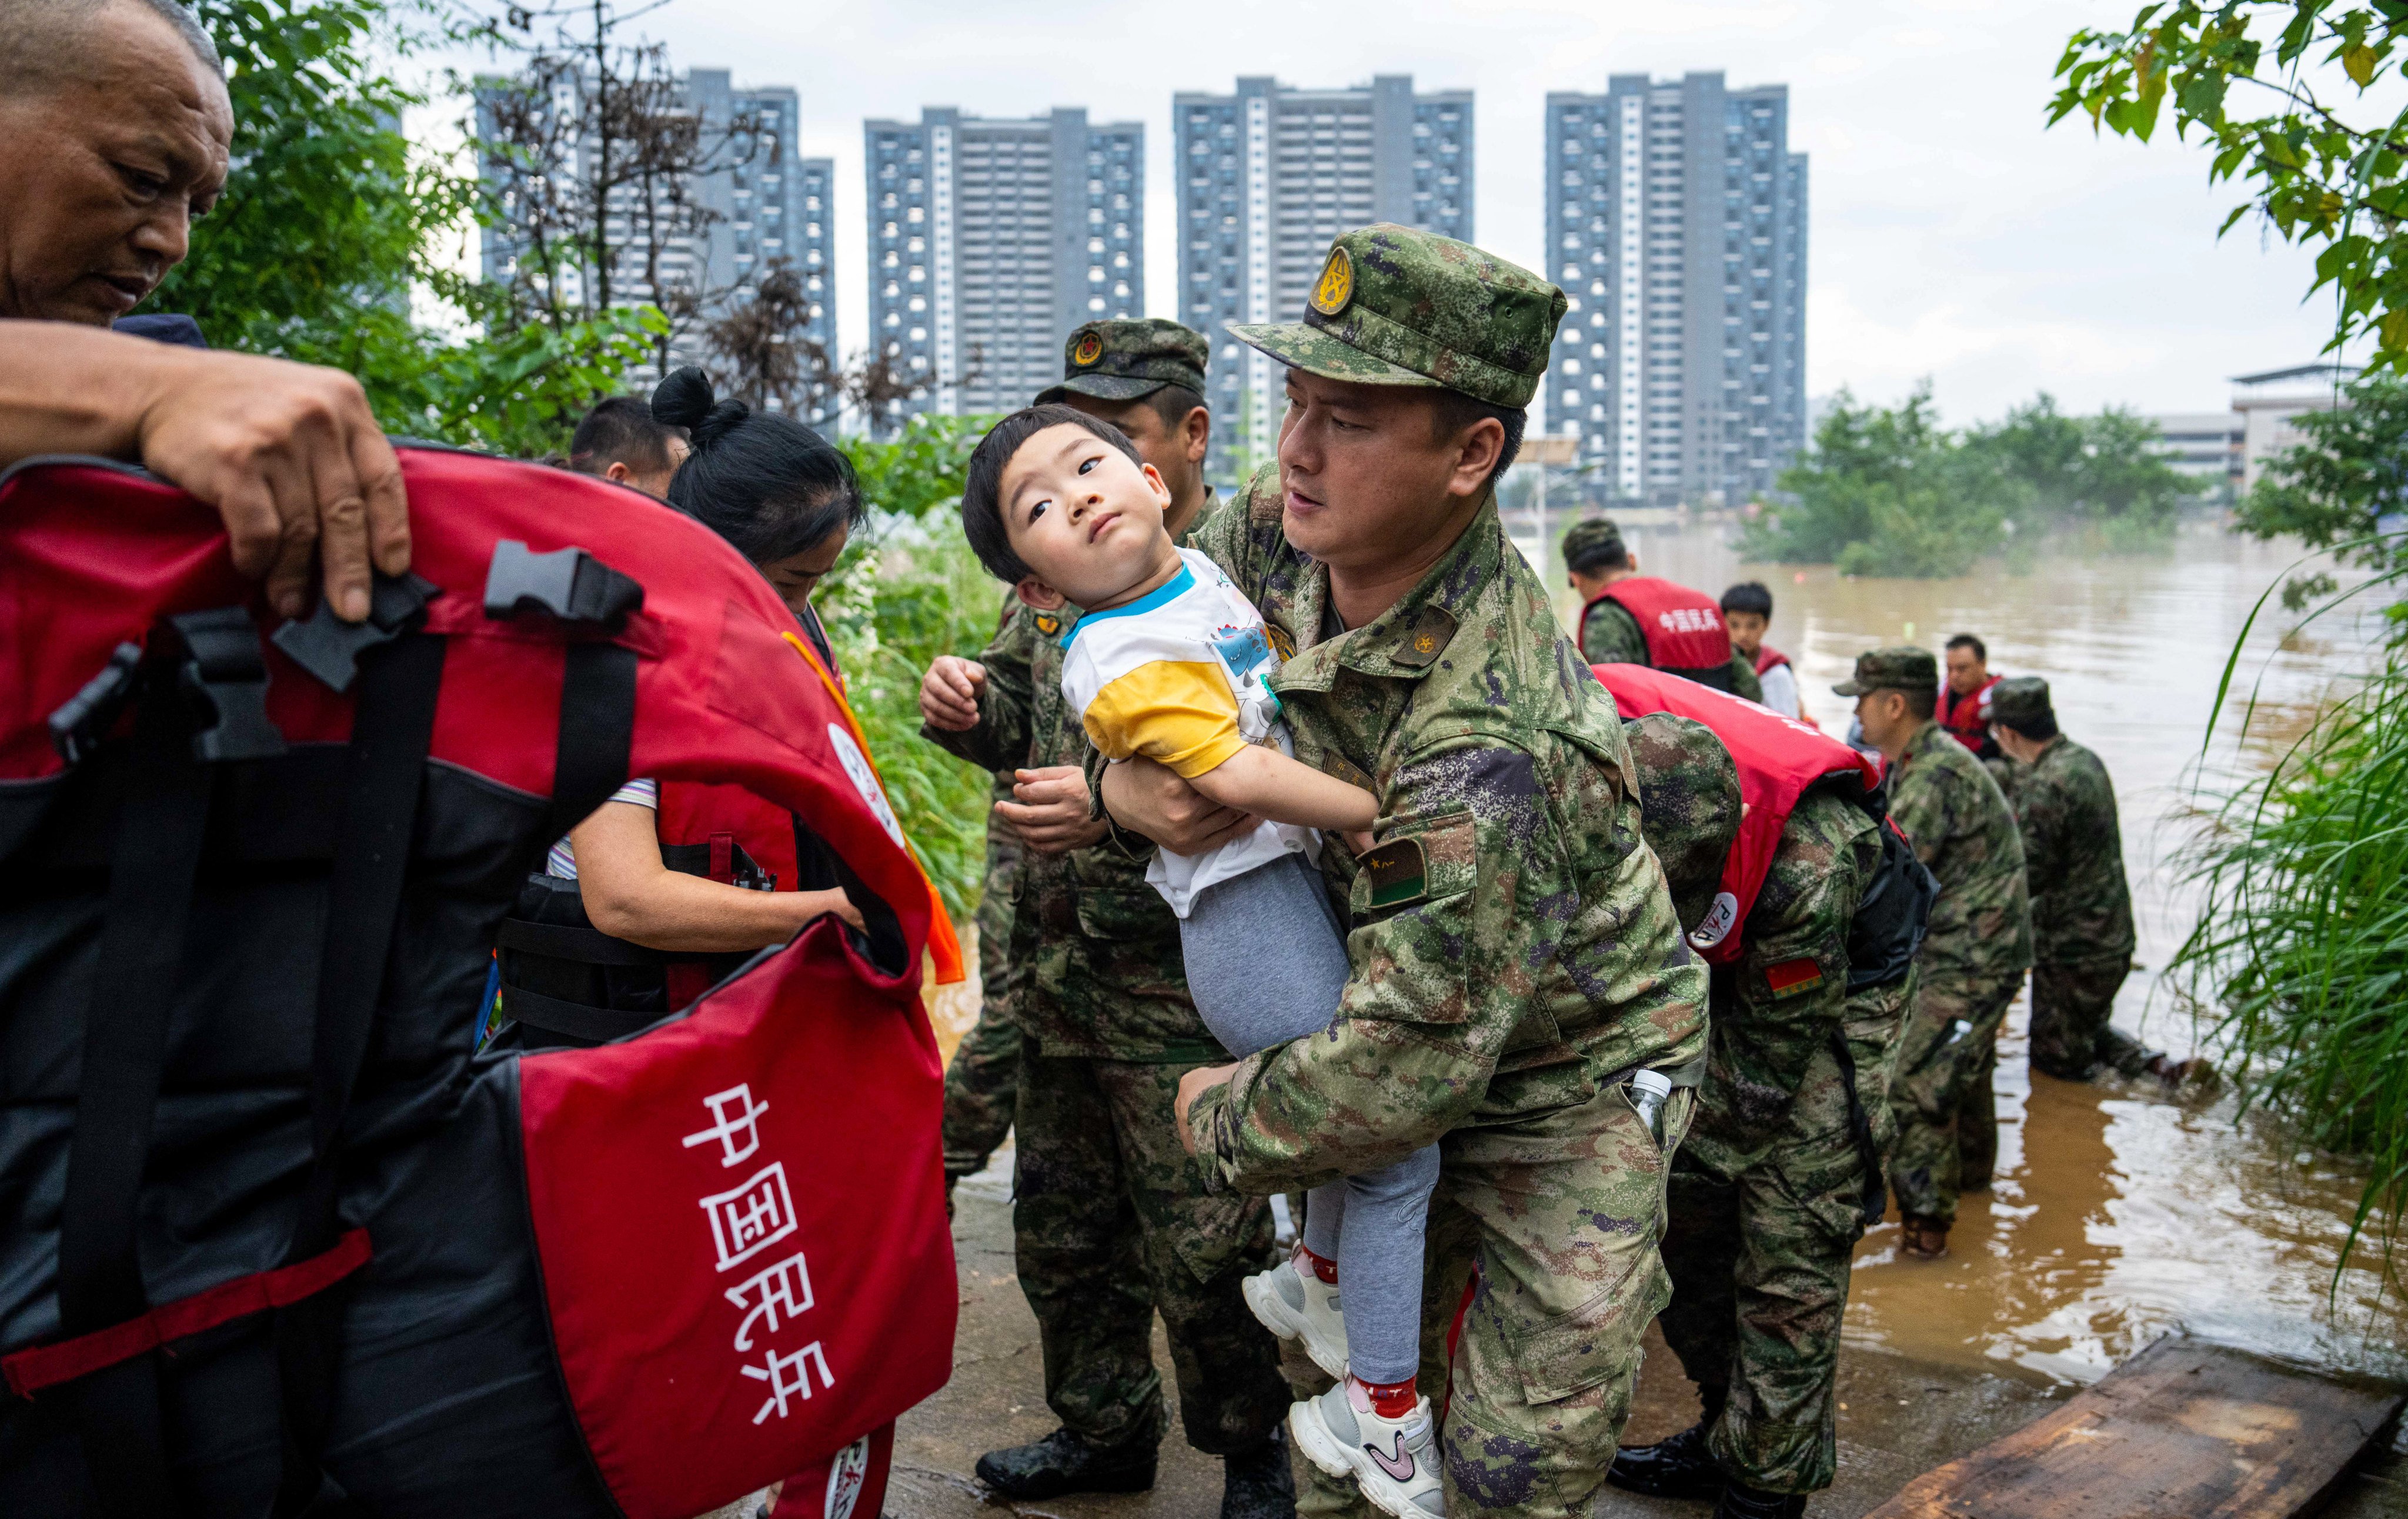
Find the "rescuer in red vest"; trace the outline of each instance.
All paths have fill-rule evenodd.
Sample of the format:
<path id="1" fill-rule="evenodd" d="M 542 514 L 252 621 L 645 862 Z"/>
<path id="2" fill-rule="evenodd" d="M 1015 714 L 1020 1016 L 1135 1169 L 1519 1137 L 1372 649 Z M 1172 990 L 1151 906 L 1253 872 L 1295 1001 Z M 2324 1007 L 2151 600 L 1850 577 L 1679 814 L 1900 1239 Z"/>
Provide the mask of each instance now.
<path id="1" fill-rule="evenodd" d="M 1574 524 L 1561 540 L 1570 586 L 1584 600 L 1577 639 L 1584 658 L 1593 664 L 1621 662 L 1643 665 L 1754 700 L 1763 695 L 1754 668 L 1732 650 L 1720 608 L 1710 598 L 1660 578 L 1642 576 L 1612 521 L 1591 517 Z"/>
<path id="2" fill-rule="evenodd" d="M 1971 633 L 1959 633 L 1947 642 L 1944 652 L 1944 678 L 1936 705 L 1935 719 L 1941 726 L 1984 760 L 1999 760 L 2001 752 L 1990 732 L 1992 692 L 2002 678 L 1988 672 L 1985 641 Z"/>
<path id="3" fill-rule="evenodd" d="M 506 1036 L 518 1047 L 601 1042 L 640 1027 L 690 1001 L 759 949 L 789 940 L 810 920 L 832 911 L 859 930 L 864 922 L 846 894 L 833 857 L 802 820 L 738 787 L 633 780 L 551 850 L 544 875 L 530 877 L 501 936 L 501 1014 L 514 1025 Z M 670 482 L 669 504 L 709 524 L 764 573 L 786 602 L 821 668 L 835 674 L 835 658 L 810 599 L 865 510 L 846 459 L 817 435 L 783 415 L 752 413 L 740 401 L 716 403 L 700 370 L 686 367 L 662 382 L 652 407 L 662 423 L 691 428 L 694 451 Z"/>
<path id="4" fill-rule="evenodd" d="M 1696 1427 L 1617 1455 L 1609 1479 L 1627 1491 L 1717 1500 L 1717 1519 L 1794 1519 L 1836 1473 L 1834 1379 L 1854 1243 L 1884 1210 L 1881 1153 L 1887 1140 L 1889 1062 L 1910 996 L 1914 959 L 1935 888 L 1883 810 L 1879 765 L 1835 740 L 1762 709 L 1629 664 L 1595 667 L 1626 719 L 1643 800 L 1642 832 L 1665 866 L 1690 945 L 1713 966 L 1709 1063 L 1692 1125 L 1672 1164 L 1664 1254 L 1674 1294 L 1659 1323 L 1700 1396 L 1705 1414 Z"/>

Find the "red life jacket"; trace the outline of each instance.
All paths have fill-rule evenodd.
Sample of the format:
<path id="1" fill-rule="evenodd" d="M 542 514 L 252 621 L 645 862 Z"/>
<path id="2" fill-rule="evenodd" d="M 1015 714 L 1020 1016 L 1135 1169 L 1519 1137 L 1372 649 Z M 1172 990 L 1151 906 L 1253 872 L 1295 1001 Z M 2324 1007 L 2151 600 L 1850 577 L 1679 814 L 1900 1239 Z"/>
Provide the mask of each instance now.
<path id="1" fill-rule="evenodd" d="M 1641 576 L 1614 581 L 1588 605 L 1592 611 L 1598 601 L 1612 601 L 1629 613 L 1641 630 L 1651 667 L 1696 680 L 1710 671 L 1723 675 L 1715 689 L 1726 687 L 1732 652 L 1726 624 L 1717 602 L 1697 592 L 1660 578 Z"/>
<path id="2" fill-rule="evenodd" d="M 1775 667 L 1793 665 L 1789 657 L 1768 645 L 1760 646 L 1754 663 L 1755 672 L 1760 677 Z"/>
<path id="3" fill-rule="evenodd" d="M 1939 692 L 1935 716 L 1939 724 L 1971 750 L 1981 752 L 1988 742 L 1989 706 L 1992 690 L 2004 677 L 1993 675 L 1972 693 L 1958 697 L 1943 680 Z"/>
<path id="4" fill-rule="evenodd" d="M 1800 797 L 1816 785 L 1837 780 L 1870 792 L 1881 782 L 1880 763 L 1810 727 L 1751 702 L 1631 664 L 1607 664 L 1591 666 L 1626 720 L 1661 711 L 1702 723 L 1722 740 L 1737 766 L 1746 810 L 1725 866 L 1720 888 L 1705 918 L 1689 936 L 1690 945 L 1711 963 L 1730 963 L 1741 955 L 1744 940 L 1734 930 L 1745 922 L 1764 881 L 1788 817 Z"/>
<path id="5" fill-rule="evenodd" d="M 234 566 L 217 513 L 164 483 L 107 462 L 46 460 L 0 472 L 0 992 L 13 1059 L 0 1064 L 0 1194 L 14 1198 L 0 1311 L 0 1513 L 263 1512 L 329 1484 L 380 1516 L 538 1512 L 558 1519 L 693 1515 L 816 1466 L 823 1492 L 853 1492 L 878 1434 L 950 1374 L 956 1279 L 941 1198 L 941 1060 L 919 997 L 920 956 L 942 919 L 876 787 L 830 732 L 858 728 L 762 577 L 699 523 L 589 478 L 460 451 L 403 448 L 414 572 L 378 582 L 367 623 L 278 620 Z M 631 778 L 749 787 L 809 820 L 845 871 L 868 933 L 824 918 L 681 1009 L 605 1045 L 523 1054 L 475 1050 L 475 1014 L 498 925 L 549 844 Z"/>

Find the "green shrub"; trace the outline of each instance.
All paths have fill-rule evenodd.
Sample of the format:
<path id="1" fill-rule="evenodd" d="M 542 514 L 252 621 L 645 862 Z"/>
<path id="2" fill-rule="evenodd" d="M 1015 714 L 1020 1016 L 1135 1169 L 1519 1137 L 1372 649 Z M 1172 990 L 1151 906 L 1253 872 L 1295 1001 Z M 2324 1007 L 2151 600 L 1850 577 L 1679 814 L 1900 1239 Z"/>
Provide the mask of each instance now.
<path id="1" fill-rule="evenodd" d="M 907 837 L 955 919 L 966 923 L 978 905 L 984 867 L 984 831 L 991 777 L 920 738 L 917 696 L 922 673 L 939 654 L 974 652 L 993 638 L 998 616 L 1000 589 L 977 563 L 960 534 L 956 513 L 968 455 L 993 418 L 915 417 L 893 440 L 844 439 L 873 513 L 873 530 L 861 536 L 815 597 L 850 684 L 850 699 Z"/>

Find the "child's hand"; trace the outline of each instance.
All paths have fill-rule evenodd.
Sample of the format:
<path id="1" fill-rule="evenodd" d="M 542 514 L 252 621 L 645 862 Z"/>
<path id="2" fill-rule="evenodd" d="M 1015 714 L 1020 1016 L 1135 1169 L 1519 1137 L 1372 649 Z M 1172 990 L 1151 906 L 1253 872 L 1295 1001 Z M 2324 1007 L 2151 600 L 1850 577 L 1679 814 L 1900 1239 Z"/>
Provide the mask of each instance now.
<path id="1" fill-rule="evenodd" d="M 1358 858 L 1371 850 L 1375 843 L 1375 836 L 1372 830 L 1344 832 L 1341 836 L 1354 854 Z"/>
<path id="2" fill-rule="evenodd" d="M 988 674 L 978 662 L 943 654 L 933 661 L 924 677 L 920 693 L 920 709 L 925 725 L 940 731 L 965 731 L 976 726 L 979 720 L 979 699 Z"/>

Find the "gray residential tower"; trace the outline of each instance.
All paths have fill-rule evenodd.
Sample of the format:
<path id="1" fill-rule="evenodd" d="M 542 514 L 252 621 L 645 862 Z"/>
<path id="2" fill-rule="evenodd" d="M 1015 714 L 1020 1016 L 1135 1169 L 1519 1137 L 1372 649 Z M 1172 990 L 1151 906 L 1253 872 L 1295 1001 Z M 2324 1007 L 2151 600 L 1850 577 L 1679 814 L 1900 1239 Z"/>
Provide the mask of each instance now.
<path id="1" fill-rule="evenodd" d="M 703 322 L 689 323 L 671 346 L 671 363 L 705 362 L 700 329 L 728 300 L 781 259 L 792 265 L 812 307 L 802 335 L 838 358 L 830 194 L 834 160 L 799 155 L 797 93 L 790 87 L 735 88 L 728 70 L 695 68 L 681 79 L 681 106 L 699 116 L 706 144 L 735 132 L 717 166 L 683 189 L 690 204 L 701 209 L 696 230 L 670 237 L 661 253 L 657 292 L 644 282 L 645 250 L 632 233 L 616 248 L 612 277 L 614 305 L 659 301 L 665 294 L 689 291 L 704 297 Z M 482 230 L 481 261 L 484 279 L 506 282 L 515 274 L 524 235 L 507 221 L 508 195 L 504 197 L 505 221 Z M 638 188 L 627 184 L 610 193 L 611 228 L 638 228 L 646 220 Z M 504 167 L 490 159 L 482 167 L 489 183 L 507 185 Z M 582 273 L 571 267 L 561 274 L 565 287 L 580 282 Z M 493 136 L 480 99 L 480 136 Z M 572 151 L 577 157 L 595 150 L 595 144 L 580 143 Z M 580 289 L 564 291 L 571 301 L 582 299 Z M 574 161 L 561 165 L 569 174 L 580 172 Z M 646 368 L 637 378 L 658 378 Z"/>
<path id="2" fill-rule="evenodd" d="M 1327 91 L 1293 89 L 1264 77 L 1240 78 L 1233 94 L 1178 93 L 1173 105 L 1180 258 L 1179 320 L 1206 335 L 1212 344 L 1209 401 L 1214 415 L 1211 476 L 1231 480 L 1244 457 L 1268 457 L 1283 406 L 1281 366 L 1227 336 L 1228 324 L 1297 320 L 1335 236 L 1374 222 L 1395 222 L 1469 241 L 1473 238 L 1473 102 L 1470 91 L 1415 93 L 1412 76 L 1378 76 L 1367 85 Z"/>
<path id="3" fill-rule="evenodd" d="M 1727 90 L 1721 73 L 1693 73 L 1677 82 L 1653 83 L 1646 75 L 1613 76 L 1604 94 L 1550 93 L 1546 110 L 1547 268 L 1570 297 L 1544 394 L 1547 429 L 1574 436 L 1601 503 L 1734 505 L 1768 492 L 1805 442 L 1804 315 L 1807 182 L 1805 155 L 1787 151 L 1785 86 Z"/>
<path id="4" fill-rule="evenodd" d="M 930 107 L 917 123 L 874 120 L 865 122 L 868 229 L 869 312 L 874 350 L 931 390 L 901 409 L 961 415 L 1015 410 L 1061 375 L 1063 342 L 1071 327 L 1091 319 L 1143 316 L 1143 127 L 1135 122 L 1090 125 L 1083 109 L 1061 108 L 1033 119 L 984 119 Z"/>

